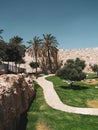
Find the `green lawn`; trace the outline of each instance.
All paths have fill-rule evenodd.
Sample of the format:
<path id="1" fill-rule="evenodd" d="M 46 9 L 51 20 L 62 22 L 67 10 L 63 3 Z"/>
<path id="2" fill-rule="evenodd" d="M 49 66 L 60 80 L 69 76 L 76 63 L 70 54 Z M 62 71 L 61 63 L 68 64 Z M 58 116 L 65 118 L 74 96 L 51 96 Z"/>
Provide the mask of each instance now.
<path id="1" fill-rule="evenodd" d="M 96 74 L 94 73 L 87 73 L 86 77 L 87 79 L 91 79 L 96 78 Z"/>
<path id="2" fill-rule="evenodd" d="M 47 105 L 44 99 L 44 97 L 42 89 L 36 84 L 35 85 L 36 89 L 37 93 L 36 92 L 36 97 L 30 108 L 30 111 L 29 109 L 27 116 L 28 114 L 28 119 L 27 126 L 26 130 L 98 130 L 98 116 L 94 116 L 84 115 L 75 114 L 63 112 L 56 110 L 53 109 Z M 61 82 L 59 82 L 59 85 L 61 85 Z M 56 86 L 57 88 L 57 85 Z"/>
<path id="3" fill-rule="evenodd" d="M 47 77 L 46 79 L 52 82 L 53 82 L 54 86 L 54 87 L 56 91 L 63 103 L 64 103 L 71 106 L 82 107 L 88 107 L 87 105 L 87 101 L 94 100 L 98 100 L 98 88 L 96 88 L 94 87 L 98 85 L 98 84 L 94 85 L 91 85 L 85 84 L 81 82 L 79 82 L 75 83 L 75 84 L 73 88 L 70 88 L 67 83 L 63 82 L 65 81 L 55 76 L 49 76 L 51 77 Z"/>

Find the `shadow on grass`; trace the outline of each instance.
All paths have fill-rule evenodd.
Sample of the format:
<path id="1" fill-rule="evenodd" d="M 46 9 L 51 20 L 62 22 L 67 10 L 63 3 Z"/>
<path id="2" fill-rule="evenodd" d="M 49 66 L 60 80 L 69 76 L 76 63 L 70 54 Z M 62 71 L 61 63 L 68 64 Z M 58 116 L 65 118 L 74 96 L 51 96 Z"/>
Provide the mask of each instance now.
<path id="1" fill-rule="evenodd" d="M 98 76 L 94 76 L 93 79 L 97 79 L 98 77 Z"/>
<path id="2" fill-rule="evenodd" d="M 34 97 L 32 97 L 32 99 L 27 110 L 25 112 L 21 114 L 19 123 L 16 129 L 17 130 L 26 130 L 28 121 L 27 115 L 28 117 L 27 113 L 29 110 L 34 100 L 35 98 L 36 100 L 36 90 L 35 93 Z"/>
<path id="3" fill-rule="evenodd" d="M 90 87 L 84 86 L 75 85 L 69 86 L 71 85 L 67 86 L 59 86 L 62 87 L 60 88 L 67 89 L 80 90 L 90 89 L 88 88 Z"/>

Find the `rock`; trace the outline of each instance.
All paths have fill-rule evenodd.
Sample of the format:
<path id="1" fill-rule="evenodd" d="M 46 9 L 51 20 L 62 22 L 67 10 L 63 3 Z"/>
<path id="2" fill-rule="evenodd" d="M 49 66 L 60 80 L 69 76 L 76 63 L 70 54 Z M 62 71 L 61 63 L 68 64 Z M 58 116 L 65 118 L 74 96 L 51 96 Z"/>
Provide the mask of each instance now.
<path id="1" fill-rule="evenodd" d="M 22 74 L 20 75 L 15 75 L 11 74 L 9 75 L 1 75 L 0 78 L 0 130 L 6 130 L 4 129 L 11 130 L 16 130 L 16 127 L 20 119 L 21 114 L 25 112 L 28 108 L 31 101 L 34 97 L 35 93 L 35 91 L 34 87 L 33 82 L 30 82 L 31 79 L 28 77 Z"/>

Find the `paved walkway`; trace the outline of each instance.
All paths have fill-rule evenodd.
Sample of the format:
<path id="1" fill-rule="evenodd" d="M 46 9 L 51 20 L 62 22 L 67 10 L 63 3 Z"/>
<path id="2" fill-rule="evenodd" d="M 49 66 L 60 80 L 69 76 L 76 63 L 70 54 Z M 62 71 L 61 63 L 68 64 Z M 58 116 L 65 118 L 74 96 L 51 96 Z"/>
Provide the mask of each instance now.
<path id="1" fill-rule="evenodd" d="M 47 76 L 42 76 L 44 77 L 38 77 L 40 78 L 36 79 L 37 83 L 42 87 L 44 94 L 45 99 L 48 105 L 55 109 L 60 110 L 65 112 L 74 113 L 88 115 L 98 115 L 98 109 L 96 108 L 81 108 L 69 106 L 62 103 L 54 89 L 53 86 L 52 82 L 46 80 L 45 77 Z"/>

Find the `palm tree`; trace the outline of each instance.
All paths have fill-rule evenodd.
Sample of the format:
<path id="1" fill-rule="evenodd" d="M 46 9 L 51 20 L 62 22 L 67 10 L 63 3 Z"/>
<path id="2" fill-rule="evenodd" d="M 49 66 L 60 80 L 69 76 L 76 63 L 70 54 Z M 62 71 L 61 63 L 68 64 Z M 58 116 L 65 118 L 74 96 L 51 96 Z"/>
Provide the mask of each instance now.
<path id="1" fill-rule="evenodd" d="M 51 54 L 53 58 L 52 57 L 53 61 L 53 65 L 52 63 L 53 67 L 54 72 L 56 72 L 56 71 L 59 67 L 58 54 L 58 50 L 59 52 L 58 48 L 54 47 L 53 48 L 53 52 L 52 50 Z"/>
<path id="2" fill-rule="evenodd" d="M 58 43 L 56 39 L 54 36 L 52 36 L 51 34 L 46 34 L 47 35 L 43 34 L 44 40 L 43 40 L 43 50 L 44 50 L 44 52 L 46 52 L 46 55 L 47 55 L 47 65 L 50 72 L 52 73 L 53 72 L 53 69 L 52 68 L 54 68 L 52 67 L 52 59 L 54 58 L 52 54 L 54 54 L 54 53 L 57 54 L 57 49 L 56 50 Z M 51 58 L 52 56 L 53 58 Z M 54 51 L 55 50 L 55 51 Z M 55 53 L 56 52 L 56 53 Z"/>
<path id="3" fill-rule="evenodd" d="M 42 41 L 39 37 L 35 36 L 32 41 L 31 39 L 28 43 L 30 44 L 29 50 L 29 54 L 35 58 L 35 62 L 38 63 L 38 56 L 39 48 L 40 46 Z M 37 75 L 37 66 L 36 68 L 36 77 Z"/>

